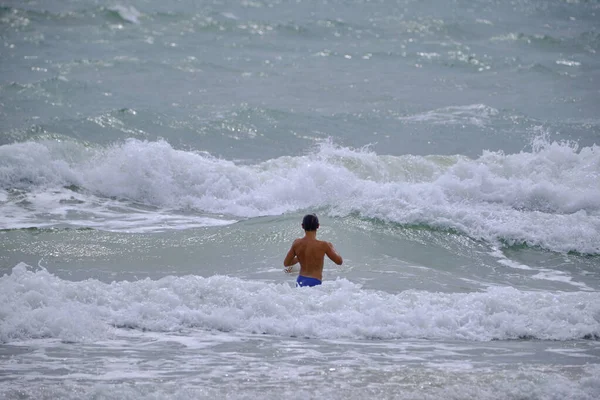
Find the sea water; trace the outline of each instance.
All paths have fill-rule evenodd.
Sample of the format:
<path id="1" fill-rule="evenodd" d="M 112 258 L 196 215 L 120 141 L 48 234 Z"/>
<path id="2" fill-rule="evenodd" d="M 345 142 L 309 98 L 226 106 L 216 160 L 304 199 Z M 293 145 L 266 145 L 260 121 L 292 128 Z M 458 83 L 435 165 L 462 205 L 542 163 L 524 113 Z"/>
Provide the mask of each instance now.
<path id="1" fill-rule="evenodd" d="M 166 399 L 307 399 L 598 399 L 600 392 L 600 2 L 593 0 L 447 1 L 338 0 L 178 1 L 4 0 L 0 5 L 0 397 L 10 399 Z M 326 260 L 322 287 L 295 288 L 295 274 L 284 274 L 282 261 L 293 240 L 302 235 L 301 217 L 310 211 L 320 216 L 319 238 L 332 242 L 345 260 L 341 268 Z"/>

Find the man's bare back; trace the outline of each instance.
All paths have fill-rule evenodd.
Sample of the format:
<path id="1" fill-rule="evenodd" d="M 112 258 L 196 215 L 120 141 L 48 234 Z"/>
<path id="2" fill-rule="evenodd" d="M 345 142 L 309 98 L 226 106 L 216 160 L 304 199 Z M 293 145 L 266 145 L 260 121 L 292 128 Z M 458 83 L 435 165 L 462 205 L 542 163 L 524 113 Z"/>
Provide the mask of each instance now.
<path id="1" fill-rule="evenodd" d="M 302 226 L 305 231 L 305 236 L 294 241 L 284 260 L 284 265 L 286 267 L 286 272 L 291 272 L 291 267 L 299 262 L 301 267 L 298 282 L 298 286 L 304 286 L 301 281 L 301 278 L 309 278 L 306 285 L 320 284 L 322 280 L 322 276 L 325 254 L 331 260 L 338 265 L 342 265 L 343 261 L 342 257 L 338 254 L 330 242 L 322 241 L 317 239 L 316 235 L 319 224 L 316 215 L 312 214 L 304 217 Z M 320 282 L 314 282 L 314 278 Z"/>

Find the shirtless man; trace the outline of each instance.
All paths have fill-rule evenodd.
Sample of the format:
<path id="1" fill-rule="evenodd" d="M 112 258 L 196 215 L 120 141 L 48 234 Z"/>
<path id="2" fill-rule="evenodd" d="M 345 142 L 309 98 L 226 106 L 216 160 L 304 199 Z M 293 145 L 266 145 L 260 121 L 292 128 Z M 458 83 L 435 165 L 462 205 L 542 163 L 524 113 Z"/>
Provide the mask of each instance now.
<path id="1" fill-rule="evenodd" d="M 324 261 L 324 256 L 327 255 L 329 259 L 338 265 L 342 265 L 343 261 L 342 257 L 338 254 L 331 243 L 325 241 L 317 240 L 316 236 L 319 223 L 317 216 L 314 214 L 310 214 L 303 217 L 302 227 L 305 231 L 305 236 L 294 241 L 283 263 L 286 268 L 285 272 L 290 273 L 293 265 L 299 262 L 301 267 L 299 275 L 297 279 L 297 286 L 315 286 L 321 284 Z"/>

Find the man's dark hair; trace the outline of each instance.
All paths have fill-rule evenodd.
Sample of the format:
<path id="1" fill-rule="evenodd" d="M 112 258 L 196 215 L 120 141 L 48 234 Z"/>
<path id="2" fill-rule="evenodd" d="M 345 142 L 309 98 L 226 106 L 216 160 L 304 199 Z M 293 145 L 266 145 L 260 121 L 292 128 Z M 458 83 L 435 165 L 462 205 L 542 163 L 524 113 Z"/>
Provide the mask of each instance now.
<path id="1" fill-rule="evenodd" d="M 309 214 L 304 216 L 302 223 L 303 229 L 306 231 L 315 231 L 317 230 L 319 226 L 319 222 L 318 217 L 314 214 Z"/>

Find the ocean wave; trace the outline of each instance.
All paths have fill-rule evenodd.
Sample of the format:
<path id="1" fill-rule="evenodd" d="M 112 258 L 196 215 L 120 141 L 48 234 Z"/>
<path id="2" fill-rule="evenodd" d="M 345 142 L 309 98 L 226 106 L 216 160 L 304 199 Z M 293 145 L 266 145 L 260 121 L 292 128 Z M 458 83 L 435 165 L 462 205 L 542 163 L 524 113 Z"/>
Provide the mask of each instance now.
<path id="1" fill-rule="evenodd" d="M 524 43 L 531 46 L 534 46 L 542 50 L 555 51 L 567 50 L 571 53 L 574 51 L 580 51 L 594 54 L 599 47 L 600 43 L 600 34 L 595 31 L 586 31 L 580 33 L 576 36 L 555 36 L 547 34 L 539 34 L 517 33 L 513 32 L 495 36 L 489 39 L 493 42 L 501 42 L 506 41 L 511 42 Z"/>
<path id="2" fill-rule="evenodd" d="M 43 7 L 36 7 L 32 4 L 22 4 L 17 7 L 11 6 L 0 7 L 0 20 L 5 23 L 14 28 L 20 28 L 36 22 L 68 24 L 71 26 L 88 25 L 95 17 L 96 8 L 73 8 L 67 4 L 55 3 L 51 10 Z"/>
<path id="3" fill-rule="evenodd" d="M 600 338 L 600 294 L 588 292 L 526 292 L 507 287 L 493 287 L 484 292 L 445 294 L 410 290 L 399 294 L 365 290 L 344 279 L 328 282 L 318 288 L 298 289 L 286 283 L 281 284 L 250 281 L 224 276 L 201 277 L 197 276 L 165 277 L 161 279 L 104 283 L 92 279 L 76 282 L 63 280 L 43 269 L 35 271 L 21 262 L 0 279 L 0 341 L 4 343 L 38 338 L 56 338 L 71 342 L 100 340 L 114 335 L 116 329 L 131 329 L 166 332 L 194 329 L 266 334 L 290 337 L 381 339 L 415 338 L 480 341 L 520 339 L 567 340 Z"/>
<path id="4" fill-rule="evenodd" d="M 551 143 L 542 138 L 535 142 L 531 151 L 514 154 L 486 151 L 476 160 L 461 156 L 381 156 L 368 149 L 351 149 L 324 142 L 310 154 L 292 157 L 286 156 L 255 164 L 244 164 L 213 157 L 208 153 L 177 150 L 164 141 L 151 142 L 131 140 L 104 148 L 87 147 L 75 142 L 29 142 L 0 146 L 0 191 L 10 198 L 1 207 L 12 207 L 13 214 L 32 213 L 42 210 L 49 213 L 60 201 L 75 198 L 80 202 L 69 207 L 83 207 L 90 202 L 106 201 L 129 202 L 155 207 L 160 212 L 171 210 L 228 216 L 232 220 L 288 213 L 317 208 L 326 209 L 333 216 L 343 217 L 352 214 L 404 225 L 427 225 L 437 229 L 452 229 L 479 240 L 536 246 L 560 252 L 600 253 L 600 151 L 597 146 L 579 148 L 575 143 Z M 14 228 L 10 216 L 3 220 L 1 229 Z M 73 193 L 70 187 L 80 187 L 80 193 Z M 16 191 L 20 194 L 12 200 L 11 191 Z M 28 207 L 18 206 L 23 200 Z"/>
<path id="5" fill-rule="evenodd" d="M 107 10 L 117 16 L 124 21 L 130 23 L 139 24 L 139 19 L 141 14 L 135 7 L 131 6 L 116 5 L 108 8 Z"/>
<path id="6" fill-rule="evenodd" d="M 483 104 L 471 104 L 473 105 L 447 107 L 410 116 L 404 117 L 400 117 L 399 120 L 407 122 L 420 122 L 444 125 L 450 125 L 463 124 L 479 126 L 485 126 L 490 124 L 492 118 L 498 116 L 499 112 L 498 110 Z"/>

